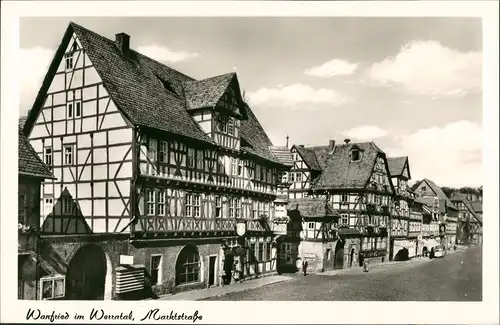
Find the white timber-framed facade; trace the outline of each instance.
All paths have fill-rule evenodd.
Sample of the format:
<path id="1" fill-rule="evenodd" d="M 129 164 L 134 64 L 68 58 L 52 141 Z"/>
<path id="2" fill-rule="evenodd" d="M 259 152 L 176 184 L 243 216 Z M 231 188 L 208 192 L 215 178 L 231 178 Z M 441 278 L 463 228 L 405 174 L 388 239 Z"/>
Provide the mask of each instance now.
<path id="1" fill-rule="evenodd" d="M 162 294 L 231 283 L 235 265 L 239 265 L 245 279 L 276 273 L 276 231 L 286 219 L 276 222 L 276 205 L 286 212 L 286 201 L 277 200 L 279 180 L 278 173 L 288 169 L 271 151 L 272 143 L 250 108 L 242 98 L 236 73 L 232 73 L 201 80 L 196 80 L 130 49 L 130 36 L 120 32 L 113 41 L 70 22 L 23 129 L 38 156 L 52 169 L 55 179 L 43 183 L 40 197 L 41 255 L 51 254 L 62 263 L 68 299 L 126 299 L 146 294 Z M 125 286 L 123 280 L 133 273 L 139 275 L 140 281 Z M 90 267 L 83 262 L 89 259 L 96 261 Z"/>

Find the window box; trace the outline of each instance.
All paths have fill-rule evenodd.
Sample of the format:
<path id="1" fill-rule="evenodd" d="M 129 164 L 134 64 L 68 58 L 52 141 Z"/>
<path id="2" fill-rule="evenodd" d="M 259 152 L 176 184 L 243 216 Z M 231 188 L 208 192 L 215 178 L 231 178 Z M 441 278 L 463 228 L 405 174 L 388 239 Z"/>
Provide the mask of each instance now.
<path id="1" fill-rule="evenodd" d="M 49 300 L 60 299 L 65 297 L 65 275 L 60 275 L 56 276 L 42 278 L 40 280 L 40 300 Z"/>

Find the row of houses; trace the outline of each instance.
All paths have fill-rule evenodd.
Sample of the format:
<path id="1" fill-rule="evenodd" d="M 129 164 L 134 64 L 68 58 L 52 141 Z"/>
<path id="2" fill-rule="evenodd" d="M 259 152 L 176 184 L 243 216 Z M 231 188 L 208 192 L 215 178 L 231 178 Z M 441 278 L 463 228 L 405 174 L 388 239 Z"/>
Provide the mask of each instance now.
<path id="1" fill-rule="evenodd" d="M 479 244 L 482 236 L 482 194 L 472 203 L 464 193 L 453 193 L 450 198 L 431 179 L 423 179 L 409 186 L 411 178 L 409 157 L 388 157 L 374 142 L 354 143 L 347 139 L 340 145 L 330 140 L 328 145 L 309 147 L 297 145 L 273 148 L 273 152 L 290 167 L 290 171 L 281 173 L 282 182 L 289 183 L 289 203 L 288 208 L 290 220 L 287 235 L 281 238 L 279 264 L 294 269 L 297 258 L 307 260 L 311 272 L 330 269 L 362 266 L 363 262 L 380 263 L 389 260 L 402 260 L 418 256 L 432 256 L 437 246 L 448 249 L 458 244 Z"/>
<path id="2" fill-rule="evenodd" d="M 374 143 L 345 143 L 337 146 L 332 140 L 326 147 L 305 148 L 301 146 L 274 147 L 250 106 L 243 100 L 236 73 L 197 80 L 133 50 L 129 36 L 121 32 L 112 40 L 70 22 L 44 79 L 33 106 L 19 127 L 18 299 L 69 299 L 73 300 L 130 299 L 231 284 L 235 275 L 248 279 L 292 270 L 298 258 L 309 259 L 315 270 L 359 265 L 363 259 L 386 261 L 413 240 L 421 248 L 420 239 L 438 238 L 440 222 L 445 222 L 448 240 L 455 233 L 452 224 L 460 221 L 460 213 L 452 202 L 422 185 L 412 190 L 408 189 L 409 159 L 390 160 Z"/>

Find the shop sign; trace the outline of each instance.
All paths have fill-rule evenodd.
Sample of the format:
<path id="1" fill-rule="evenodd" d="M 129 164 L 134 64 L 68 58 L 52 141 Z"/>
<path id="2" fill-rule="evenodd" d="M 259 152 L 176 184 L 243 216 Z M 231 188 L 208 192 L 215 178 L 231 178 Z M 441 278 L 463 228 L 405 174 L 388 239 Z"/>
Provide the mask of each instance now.
<path id="1" fill-rule="evenodd" d="M 236 231 L 237 235 L 241 237 L 245 235 L 246 231 L 246 222 L 238 222 L 236 225 Z"/>

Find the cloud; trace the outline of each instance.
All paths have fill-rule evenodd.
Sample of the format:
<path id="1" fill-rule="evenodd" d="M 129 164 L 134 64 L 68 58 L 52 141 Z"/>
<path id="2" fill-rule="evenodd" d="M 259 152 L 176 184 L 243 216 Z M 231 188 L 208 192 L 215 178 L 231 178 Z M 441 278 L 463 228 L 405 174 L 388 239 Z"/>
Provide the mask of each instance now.
<path id="1" fill-rule="evenodd" d="M 368 140 L 372 140 L 386 136 L 390 132 L 377 126 L 369 125 L 364 125 L 347 130 L 342 132 L 343 135 L 347 137 L 352 139 L 364 141 Z"/>
<path id="2" fill-rule="evenodd" d="M 372 81 L 372 85 L 394 87 L 399 88 L 415 95 L 421 95 L 435 97 L 457 97 L 480 92 L 482 88 L 482 52 L 478 51 L 472 52 L 462 52 L 446 47 L 435 41 L 411 41 L 401 48 L 400 52 L 396 56 L 388 57 L 380 62 L 374 63 L 368 71 L 368 77 Z"/>
<path id="3" fill-rule="evenodd" d="M 145 55 L 158 61 L 165 62 L 175 63 L 176 62 L 191 60 L 199 56 L 198 53 L 183 51 L 173 51 L 164 46 L 153 44 L 154 45 L 142 46 L 138 47 L 137 50 L 140 53 Z"/>
<path id="4" fill-rule="evenodd" d="M 261 88 L 255 92 L 249 93 L 249 98 L 252 105 L 285 105 L 294 107 L 298 104 L 317 104 L 340 105 L 346 104 L 351 102 L 351 99 L 338 93 L 334 90 L 322 88 L 316 89 L 310 86 L 298 83 L 275 88 Z"/>
<path id="5" fill-rule="evenodd" d="M 399 146 L 385 150 L 388 156 L 398 156 L 402 155 L 409 156 L 411 173 L 413 181 L 427 177 L 442 186 L 463 186 L 467 185 L 476 186 L 482 184 L 482 130 L 481 125 L 463 120 L 447 124 L 442 127 L 433 127 L 419 130 L 410 134 L 400 135 L 394 139 Z"/>
<path id="6" fill-rule="evenodd" d="M 338 59 L 333 59 L 325 63 L 320 66 L 316 66 L 305 70 L 304 73 L 307 75 L 319 77 L 331 77 L 343 75 L 349 75 L 353 74 L 356 70 L 358 65 L 355 63 L 350 63 L 344 60 Z"/>
<path id="7" fill-rule="evenodd" d="M 55 54 L 55 50 L 41 47 L 33 47 L 35 48 L 21 49 L 20 52 L 19 60 L 20 83 L 20 115 L 25 115 L 32 106 L 36 96 L 41 86 L 44 77 Z"/>

